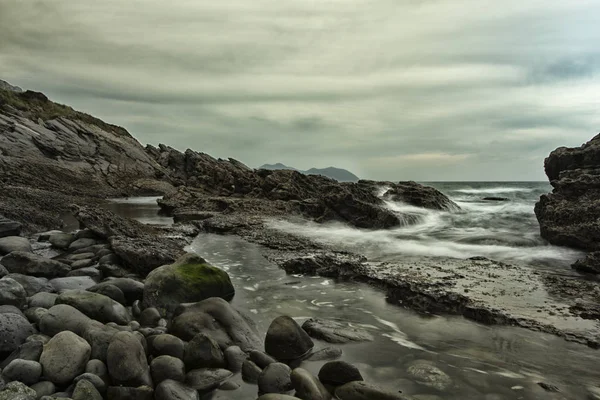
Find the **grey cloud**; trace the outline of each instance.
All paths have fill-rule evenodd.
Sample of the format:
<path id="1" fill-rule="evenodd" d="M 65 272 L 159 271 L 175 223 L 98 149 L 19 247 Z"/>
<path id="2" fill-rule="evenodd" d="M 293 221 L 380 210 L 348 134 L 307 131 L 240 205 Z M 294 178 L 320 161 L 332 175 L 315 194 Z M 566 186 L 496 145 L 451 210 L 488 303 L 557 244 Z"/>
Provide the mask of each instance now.
<path id="1" fill-rule="evenodd" d="M 503 4 L 470 0 L 429 0 L 425 1 L 361 0 L 313 2 L 266 0 L 229 0 L 221 2 L 138 0 L 126 1 L 0 0 L 0 78 L 23 87 L 44 91 L 51 98 L 128 128 L 141 143 L 165 143 L 180 149 L 192 148 L 220 157 L 234 157 L 254 167 L 267 162 L 282 162 L 304 169 L 334 165 L 347 168 L 367 179 L 482 180 L 543 179 L 542 159 L 558 145 L 578 145 L 595 135 L 599 125 L 600 55 L 597 50 L 600 33 L 595 17 L 600 13 L 598 1 L 557 2 L 507 0 Z"/>

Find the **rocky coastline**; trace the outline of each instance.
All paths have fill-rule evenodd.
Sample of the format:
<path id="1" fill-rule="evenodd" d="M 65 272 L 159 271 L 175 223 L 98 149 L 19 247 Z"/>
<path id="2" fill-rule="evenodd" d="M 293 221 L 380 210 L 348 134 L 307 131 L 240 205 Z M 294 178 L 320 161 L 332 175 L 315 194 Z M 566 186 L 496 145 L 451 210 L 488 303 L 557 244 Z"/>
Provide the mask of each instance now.
<path id="1" fill-rule="evenodd" d="M 271 223 L 278 220 L 308 220 L 316 223 L 339 222 L 360 229 L 386 229 L 414 223 L 411 217 L 390 211 L 385 201 L 401 201 L 417 207 L 454 211 L 460 207 L 437 190 L 412 182 L 340 182 L 321 176 L 283 170 L 254 170 L 237 161 L 217 159 L 191 150 L 182 152 L 164 145 L 143 147 L 124 129 L 50 101 L 42 93 L 0 87 L 0 264 L 0 399 L 136 399 L 181 400 L 206 398 L 234 398 L 242 382 L 256 384 L 259 400 L 318 400 L 409 399 L 414 398 L 365 383 L 358 368 L 343 361 L 343 343 L 368 339 L 368 333 L 313 320 L 302 326 L 284 314 L 272 321 L 265 338 L 260 338 L 250 318 L 226 302 L 236 293 L 226 272 L 183 250 L 193 237 L 204 232 L 238 236 L 261 246 L 264 255 L 288 272 L 365 282 L 383 289 L 389 302 L 424 313 L 456 314 L 486 324 L 512 325 L 554 334 L 595 348 L 600 347 L 600 283 L 480 258 L 461 260 L 431 257 L 407 258 L 400 263 L 375 262 L 349 249 L 335 248 L 275 229 Z M 550 242 L 592 250 L 580 270 L 593 271 L 597 256 L 590 216 L 595 211 L 593 177 L 594 152 L 598 143 L 597 137 L 579 151 L 559 149 L 546 162 L 546 170 L 556 192 L 541 199 L 536 208 L 543 236 Z M 148 226 L 114 214 L 100 207 L 107 197 L 159 195 L 161 211 L 176 221 L 173 227 Z M 414 367 L 414 377 L 431 383 L 445 375 L 430 364 Z M 327 361 L 316 377 L 302 365 L 316 360 Z M 65 214 L 77 219 L 81 229 L 63 232 Z M 571 218 L 583 201 L 587 219 Z M 574 222 L 567 228 L 559 226 L 566 220 Z"/>

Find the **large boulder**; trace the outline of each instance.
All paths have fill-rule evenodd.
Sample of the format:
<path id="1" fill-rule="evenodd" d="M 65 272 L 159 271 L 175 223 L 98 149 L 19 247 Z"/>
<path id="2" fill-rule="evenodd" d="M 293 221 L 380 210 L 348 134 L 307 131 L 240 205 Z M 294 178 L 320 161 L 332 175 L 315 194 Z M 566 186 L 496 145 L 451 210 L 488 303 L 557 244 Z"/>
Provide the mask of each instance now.
<path id="1" fill-rule="evenodd" d="M 437 210 L 455 211 L 461 209 L 458 205 L 452 201 L 445 195 L 434 188 L 422 185 L 412 181 L 393 183 L 379 183 L 386 186 L 387 190 L 383 193 L 383 198 L 394 201 L 406 203 L 418 207 Z"/>
<path id="2" fill-rule="evenodd" d="M 84 372 L 86 365 L 90 358 L 91 351 L 91 347 L 85 340 L 74 333 L 68 331 L 64 331 L 57 334 L 46 344 L 40 358 L 40 364 L 42 365 L 44 377 L 50 381 L 58 385 L 62 385 L 70 383 L 73 379 Z"/>
<path id="3" fill-rule="evenodd" d="M 365 329 L 356 327 L 340 321 L 317 319 L 311 318 L 304 322 L 302 329 L 306 331 L 311 337 L 323 340 L 330 343 L 341 343 L 358 342 L 371 341 L 375 338 Z"/>
<path id="4" fill-rule="evenodd" d="M 103 322 L 113 322 L 121 325 L 125 325 L 131 321 L 131 317 L 125 307 L 119 303 L 104 295 L 84 290 L 67 290 L 60 294 L 56 301 L 56 304 L 66 304 L 72 306 L 91 318 Z"/>
<path id="5" fill-rule="evenodd" d="M 70 331 L 78 335 L 83 335 L 86 330 L 92 321 L 93 320 L 72 306 L 65 304 L 59 304 L 50 308 L 46 314 L 42 317 L 39 325 L 41 332 L 49 336 L 53 336 L 62 331 Z"/>
<path id="6" fill-rule="evenodd" d="M 4 314 L 0 314 L 0 353 L 12 352 L 20 346 L 28 337 L 36 332 L 34 328 L 24 316 L 12 313 L 8 313 Z"/>
<path id="7" fill-rule="evenodd" d="M 314 348 L 314 343 L 308 335 L 293 319 L 288 316 L 278 316 L 269 326 L 265 340 L 265 349 L 268 354 L 281 361 L 289 361 L 298 359 L 308 354 Z"/>
<path id="8" fill-rule="evenodd" d="M 156 268 L 160 266 L 173 263 L 179 257 L 184 254 L 182 242 L 179 239 L 155 236 L 150 236 L 137 238 L 133 238 L 122 236 L 112 236 L 109 241 L 112 249 L 120 258 L 128 268 L 144 276 Z"/>
<path id="9" fill-rule="evenodd" d="M 30 243 L 28 239 L 23 237 L 15 236 L 8 236 L 6 237 L 0 237 L 0 255 L 5 255 L 10 253 L 14 251 L 28 252 L 32 252 L 32 248 Z"/>
<path id="10" fill-rule="evenodd" d="M 145 280 L 144 297 L 144 307 L 154 307 L 171 312 L 175 310 L 179 304 L 197 302 L 212 297 L 220 297 L 228 300 L 232 298 L 235 291 L 228 274 L 224 271 L 209 264 L 201 257 L 195 254 L 188 253 L 178 259 L 175 263 L 157 268 L 150 273 Z"/>
<path id="11" fill-rule="evenodd" d="M 226 301 L 220 298 L 210 298 L 200 302 L 185 306 L 176 311 L 170 332 L 184 340 L 188 341 L 193 339 L 195 335 L 202 332 L 208 335 L 218 343 L 221 348 L 224 349 L 232 345 L 236 345 L 245 351 L 261 348 L 261 342 L 254 327 L 250 326 L 248 321 Z"/>
<path id="12" fill-rule="evenodd" d="M 64 263 L 31 253 L 18 251 L 15 251 L 2 258 L 0 262 L 9 272 L 40 277 L 53 278 L 66 276 L 71 269 L 71 267 Z"/>

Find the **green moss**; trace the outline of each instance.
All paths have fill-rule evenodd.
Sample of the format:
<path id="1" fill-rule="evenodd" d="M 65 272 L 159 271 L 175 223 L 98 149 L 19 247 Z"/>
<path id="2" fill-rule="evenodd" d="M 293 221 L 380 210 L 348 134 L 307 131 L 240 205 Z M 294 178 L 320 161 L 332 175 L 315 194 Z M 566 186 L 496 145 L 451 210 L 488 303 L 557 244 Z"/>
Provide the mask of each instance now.
<path id="1" fill-rule="evenodd" d="M 230 279 L 227 273 L 211 265 L 204 263 L 188 263 L 176 266 L 176 273 L 189 289 L 196 289 L 205 293 L 208 292 L 216 291 L 215 294 L 219 292 L 231 292 L 233 295 L 234 289 Z"/>
<path id="2" fill-rule="evenodd" d="M 109 124 L 88 114 L 77 111 L 70 107 L 50 101 L 43 94 L 31 91 L 21 92 L 15 92 L 0 89 L 0 107 L 9 105 L 24 113 L 30 119 L 34 121 L 41 119 L 45 121 L 61 117 L 75 120 L 79 120 L 85 123 L 96 126 L 108 132 L 111 132 L 119 136 L 130 136 L 126 129 L 115 125 Z"/>

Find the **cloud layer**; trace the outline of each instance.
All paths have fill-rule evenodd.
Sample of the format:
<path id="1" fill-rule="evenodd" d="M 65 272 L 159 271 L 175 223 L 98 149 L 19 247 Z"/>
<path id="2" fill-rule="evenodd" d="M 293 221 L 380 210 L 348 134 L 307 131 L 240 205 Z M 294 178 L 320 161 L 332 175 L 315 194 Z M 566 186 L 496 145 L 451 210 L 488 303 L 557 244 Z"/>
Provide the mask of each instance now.
<path id="1" fill-rule="evenodd" d="M 508 0 L 502 2 L 474 0 L 227 0 L 220 1 L 92 0 L 0 0 L 0 78 L 22 87 L 43 91 L 54 99 L 128 128 L 143 143 L 165 143 L 181 149 L 192 148 L 219 157 L 234 157 L 254 167 L 266 163 L 282 162 L 303 169 L 333 165 L 346 168 L 365 178 L 396 180 L 543 180 L 543 158 L 556 147 L 578 145 L 595 135 L 600 128 L 600 33 L 598 1 L 559 2 Z"/>

